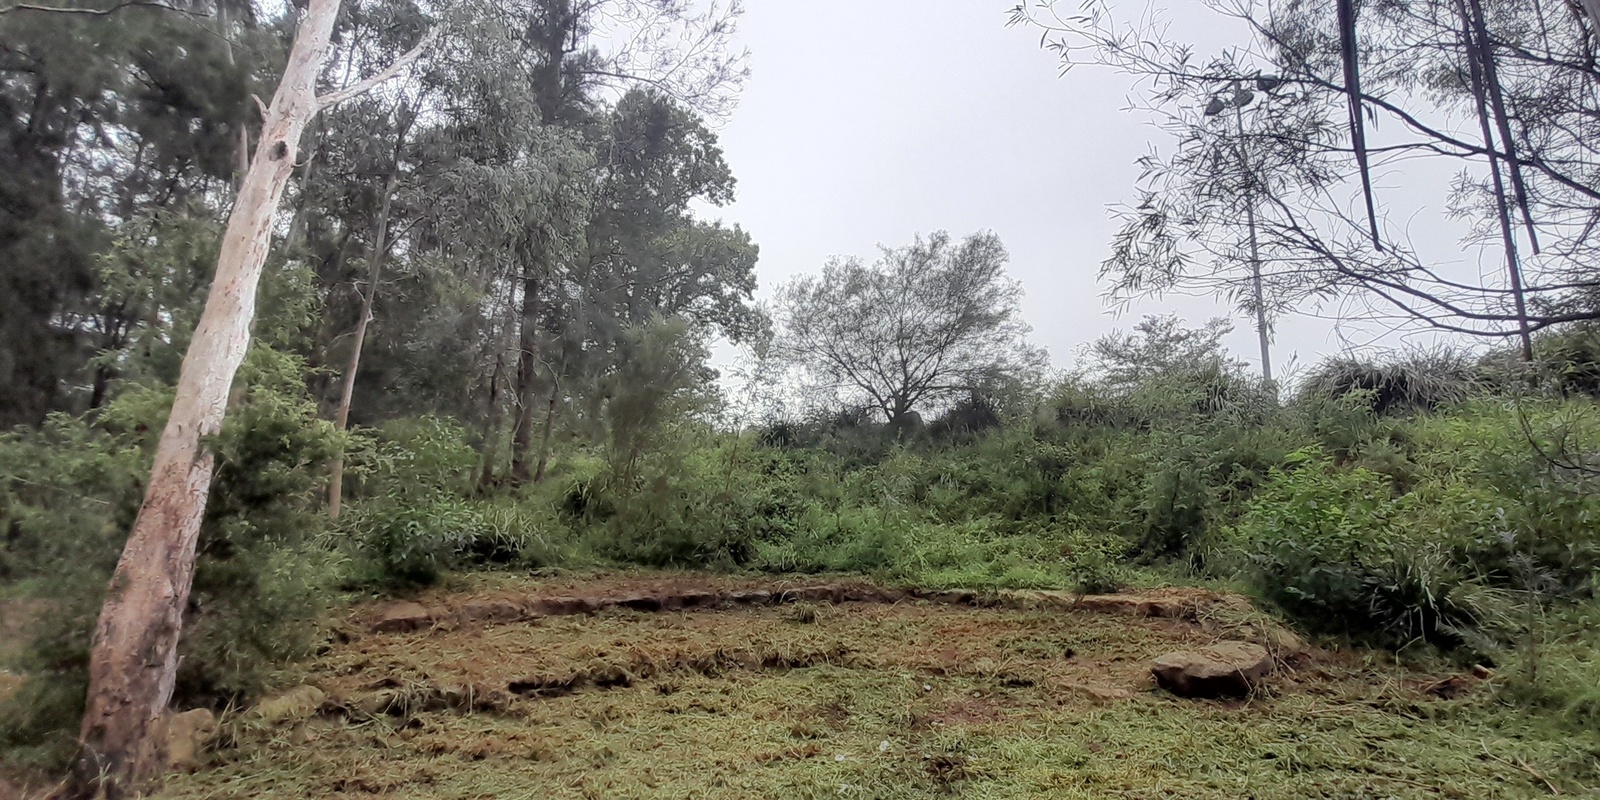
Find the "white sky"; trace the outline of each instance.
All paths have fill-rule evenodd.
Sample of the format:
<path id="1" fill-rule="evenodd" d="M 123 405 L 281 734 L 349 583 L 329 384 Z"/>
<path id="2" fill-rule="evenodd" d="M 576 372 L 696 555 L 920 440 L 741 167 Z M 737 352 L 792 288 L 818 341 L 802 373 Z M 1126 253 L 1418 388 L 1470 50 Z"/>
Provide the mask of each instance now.
<path id="1" fill-rule="evenodd" d="M 875 256 L 877 244 L 904 245 L 916 234 L 944 228 L 957 236 L 993 228 L 1012 251 L 1011 272 L 1026 289 L 1025 315 L 1058 367 L 1072 367 L 1081 346 L 1115 328 L 1131 327 L 1144 314 L 1175 310 L 1192 324 L 1229 314 L 1227 307 L 1194 297 L 1141 302 L 1117 316 L 1105 305 L 1096 275 L 1117 227 L 1108 208 L 1135 196 L 1136 158 L 1167 140 L 1144 116 L 1127 111 L 1130 79 L 1105 69 L 1078 68 L 1061 77 L 1056 57 L 1040 49 L 1038 32 L 1006 26 L 1007 12 L 1017 0 L 748 0 L 739 40 L 752 51 L 753 74 L 736 113 L 720 133 L 726 156 L 739 182 L 737 203 L 707 214 L 745 227 L 761 247 L 761 297 L 795 274 L 818 270 L 831 255 Z M 1280 376 L 1294 359 L 1301 368 L 1347 346 L 1329 320 L 1306 316 L 1278 320 L 1274 357 Z M 1230 32 L 1195 0 L 1160 0 L 1182 13 L 1168 14 L 1174 35 L 1197 43 L 1200 56 L 1229 41 Z M 1239 318 L 1228 343 L 1234 354 L 1256 364 L 1254 333 L 1248 321 Z"/>

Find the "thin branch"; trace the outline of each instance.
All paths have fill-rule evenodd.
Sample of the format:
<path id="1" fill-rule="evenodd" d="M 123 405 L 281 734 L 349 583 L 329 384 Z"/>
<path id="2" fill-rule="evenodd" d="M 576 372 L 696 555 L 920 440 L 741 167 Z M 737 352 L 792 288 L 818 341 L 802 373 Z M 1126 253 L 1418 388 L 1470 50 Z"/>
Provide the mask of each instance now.
<path id="1" fill-rule="evenodd" d="M 433 29 L 414 47 L 401 56 L 387 68 L 375 75 L 344 88 L 319 97 L 316 102 L 319 112 L 345 101 L 356 97 L 393 78 L 402 72 L 435 42 L 438 37 L 438 29 Z"/>
<path id="2" fill-rule="evenodd" d="M 0 8 L 0 15 L 18 11 L 29 11 L 81 16 L 105 17 L 125 8 L 134 7 L 146 7 L 175 12 L 197 17 L 209 17 L 209 14 L 182 9 L 154 0 L 120 0 L 122 1 L 105 8 L 90 8 L 46 6 L 29 3 L 20 3 Z"/>

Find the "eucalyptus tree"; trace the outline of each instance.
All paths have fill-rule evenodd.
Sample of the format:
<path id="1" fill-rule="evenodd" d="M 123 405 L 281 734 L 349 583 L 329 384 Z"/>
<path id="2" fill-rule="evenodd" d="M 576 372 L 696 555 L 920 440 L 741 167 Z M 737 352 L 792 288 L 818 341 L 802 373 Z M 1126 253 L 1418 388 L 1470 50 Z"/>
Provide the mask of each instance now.
<path id="1" fill-rule="evenodd" d="M 272 240 L 276 207 L 292 172 L 304 127 L 321 111 L 358 94 L 393 75 L 385 71 L 356 84 L 319 94 L 319 80 L 339 6 L 338 0 L 311 0 L 299 21 L 283 75 L 270 103 L 261 103 L 262 123 L 259 141 L 228 216 L 207 301 L 180 368 L 173 405 L 158 443 L 144 498 L 108 588 L 91 643 L 87 700 L 75 780 L 80 794 L 112 798 L 141 796 L 159 773 L 165 757 L 157 728 L 171 698 L 177 671 L 177 645 L 194 576 L 196 548 L 216 460 L 207 440 L 221 429 L 233 380 L 249 345 L 258 286 Z"/>
<path id="2" fill-rule="evenodd" d="M 779 289 L 777 303 L 780 328 L 775 347 L 779 353 L 826 384 L 861 399 L 898 429 L 914 422 L 913 414 L 1042 370 L 1048 363 L 1044 352 L 1025 341 L 1030 328 L 1021 320 L 1022 287 L 1004 271 L 1010 256 L 993 232 L 977 233 L 957 243 L 942 231 L 900 248 L 881 248 L 880 260 L 870 265 L 856 258 L 835 258 L 819 274 L 799 277 Z"/>
<path id="3" fill-rule="evenodd" d="M 741 9 L 737 0 L 726 5 L 715 3 L 698 10 L 679 0 L 527 0 L 503 5 L 500 13 L 512 15 L 523 24 L 527 69 L 541 125 L 568 126 L 580 123 L 597 95 L 648 85 L 688 106 L 713 115 L 727 114 L 746 74 L 745 55 L 730 44 Z M 570 261 L 569 243 L 577 241 L 583 231 L 577 229 L 533 239 L 522 273 L 510 478 L 517 483 L 533 479 L 533 444 L 541 359 L 539 326 L 546 294 L 559 283 L 558 271 Z"/>
<path id="4" fill-rule="evenodd" d="M 1045 42 L 1069 64 L 1107 64 L 1142 79 L 1146 105 L 1167 119 L 1194 113 L 1180 108 L 1229 85 L 1268 79 L 1293 96 L 1301 125 L 1277 129 L 1275 146 L 1302 148 L 1322 168 L 1309 177 L 1289 172 L 1285 184 L 1259 196 L 1265 210 L 1261 232 L 1295 277 L 1287 299 L 1331 292 L 1362 298 L 1401 323 L 1484 337 L 1520 339 L 1527 355 L 1533 331 L 1598 315 L 1600 309 L 1579 300 L 1600 288 L 1600 278 L 1590 266 L 1600 251 L 1600 118 L 1594 111 L 1600 72 L 1593 57 L 1592 21 L 1578 6 L 1552 0 L 1404 0 L 1382 3 L 1240 0 L 1208 0 L 1207 7 L 1238 25 L 1248 40 L 1209 59 L 1196 58 L 1191 47 L 1153 25 L 1121 23 L 1111 4 L 1097 0 L 1069 14 L 1047 0 L 1016 8 L 1013 21 L 1044 29 Z M 1450 215 L 1465 221 L 1463 243 L 1499 258 L 1498 276 L 1463 275 L 1447 266 L 1457 253 L 1421 253 L 1404 226 L 1387 220 L 1385 189 L 1373 189 L 1370 175 L 1427 161 L 1447 164 L 1456 172 L 1449 184 L 1435 187 Z"/>
<path id="5" fill-rule="evenodd" d="M 39 421 L 47 411 L 96 405 L 104 400 L 116 370 L 106 361 L 86 375 L 83 367 L 96 350 L 118 350 L 131 320 L 123 308 L 97 298 L 96 257 L 110 246 L 118 226 L 160 207 L 207 215 L 213 198 L 233 174 L 238 135 L 252 109 L 256 53 L 276 49 L 256 31 L 249 9 L 233 4 L 232 30 L 219 32 L 213 19 L 168 8 L 72 0 L 61 3 L 0 7 L 0 426 Z M 259 46 L 232 59 L 228 38 L 238 36 Z"/>
<path id="6" fill-rule="evenodd" d="M 598 158 L 592 213 L 586 224 L 582 250 L 550 299 L 546 327 L 551 343 L 548 396 L 534 479 L 542 478 L 562 394 L 575 398 L 579 390 L 604 393 L 610 375 L 645 355 L 634 351 L 644 340 L 632 331 L 675 319 L 685 322 L 689 334 L 702 339 L 718 333 L 737 343 L 763 331 L 766 320 L 752 307 L 758 249 L 742 229 L 697 220 L 690 208 L 697 201 L 719 206 L 732 200 L 735 183 L 714 134 L 699 115 L 662 92 L 637 88 L 626 93 L 602 119 L 593 146 Z"/>

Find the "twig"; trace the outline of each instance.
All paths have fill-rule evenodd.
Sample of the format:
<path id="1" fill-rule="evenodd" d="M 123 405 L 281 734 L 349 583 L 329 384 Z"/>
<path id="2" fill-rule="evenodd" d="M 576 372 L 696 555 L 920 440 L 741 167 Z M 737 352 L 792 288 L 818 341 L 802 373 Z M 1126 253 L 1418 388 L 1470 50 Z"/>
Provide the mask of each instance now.
<path id="1" fill-rule="evenodd" d="M 1480 740 L 1480 744 L 1486 757 L 1503 765 L 1521 770 L 1544 785 L 1551 794 L 1559 796 L 1563 794 L 1559 787 L 1549 778 L 1520 758 L 1514 763 L 1508 760 L 1493 754 L 1488 748 L 1486 743 Z"/>

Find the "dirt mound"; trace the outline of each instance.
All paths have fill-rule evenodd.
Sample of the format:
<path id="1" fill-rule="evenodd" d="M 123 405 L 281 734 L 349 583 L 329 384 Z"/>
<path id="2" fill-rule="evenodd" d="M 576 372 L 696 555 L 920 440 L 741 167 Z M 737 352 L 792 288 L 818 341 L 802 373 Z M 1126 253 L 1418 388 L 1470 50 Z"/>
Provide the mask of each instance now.
<path id="1" fill-rule="evenodd" d="M 1129 616 L 1198 620 L 1202 615 L 1218 613 L 1241 615 L 1251 612 L 1250 603 L 1242 597 L 1193 588 L 1165 588 L 1119 595 L 1086 595 L 1048 591 L 1014 591 L 922 590 L 885 587 L 858 580 L 801 583 L 781 582 L 764 584 L 708 578 L 649 581 L 634 579 L 593 582 L 585 586 L 549 585 L 460 596 L 432 594 L 417 601 L 397 601 L 362 609 L 353 618 L 358 626 L 375 633 L 395 633 L 463 625 L 523 622 L 544 617 L 592 614 L 611 609 L 653 612 L 807 603 L 853 604 L 889 604 L 918 601 L 936 604 L 1019 609 L 1042 608 Z"/>

